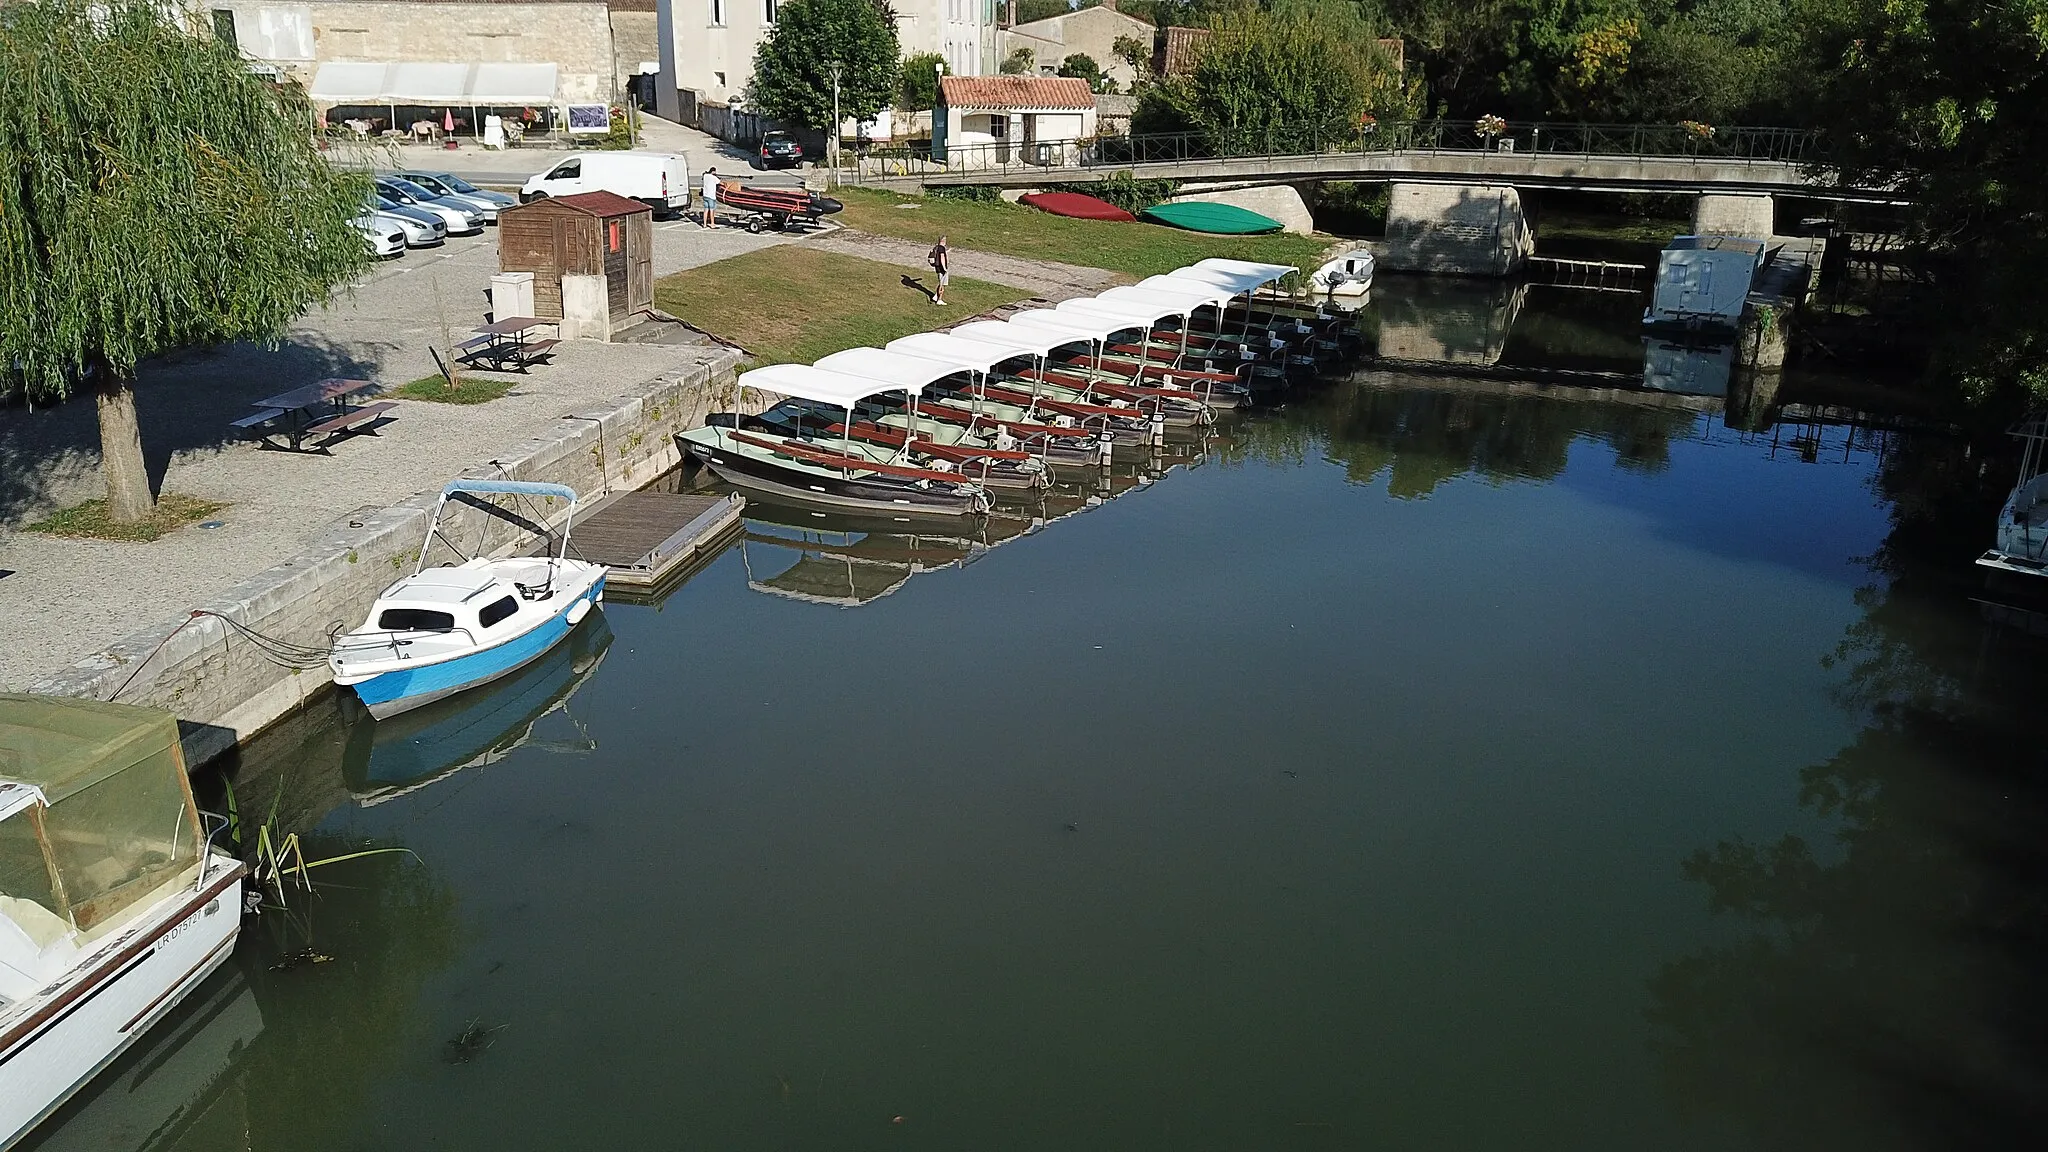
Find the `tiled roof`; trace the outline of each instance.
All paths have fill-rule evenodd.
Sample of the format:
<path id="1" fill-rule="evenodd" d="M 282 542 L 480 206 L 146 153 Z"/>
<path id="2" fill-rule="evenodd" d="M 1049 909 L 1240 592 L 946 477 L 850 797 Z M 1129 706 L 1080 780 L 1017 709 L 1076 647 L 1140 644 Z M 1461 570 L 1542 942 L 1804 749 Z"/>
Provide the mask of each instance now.
<path id="1" fill-rule="evenodd" d="M 941 99 L 948 107 L 987 109 L 1089 109 L 1094 107 L 1094 95 L 1086 80 L 1070 77 L 1034 77 L 1002 76 L 948 77 L 941 78 Z"/>

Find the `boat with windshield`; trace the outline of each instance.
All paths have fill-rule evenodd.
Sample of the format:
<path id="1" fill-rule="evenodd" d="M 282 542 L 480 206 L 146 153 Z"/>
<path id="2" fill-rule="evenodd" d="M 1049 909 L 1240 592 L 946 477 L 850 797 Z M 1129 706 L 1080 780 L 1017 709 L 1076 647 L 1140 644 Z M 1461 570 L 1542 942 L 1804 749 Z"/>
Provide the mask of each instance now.
<path id="1" fill-rule="evenodd" d="M 529 664 L 555 646 L 603 600 L 606 567 L 566 556 L 577 494 L 567 485 L 501 480 L 459 480 L 446 485 L 436 503 L 414 572 L 384 589 L 363 624 L 334 638 L 328 662 L 336 685 L 351 688 L 374 716 L 383 719 L 501 678 Z M 454 498 L 535 530 L 551 518 L 552 504 L 563 502 L 559 545 L 552 554 L 493 558 L 469 554 L 442 530 L 443 511 Z M 438 539 L 457 559 L 431 569 L 425 566 Z M 493 509 L 488 497 L 511 496 L 529 516 Z"/>
<path id="2" fill-rule="evenodd" d="M 0 1148 L 13 1145 L 150 1030 L 229 957 L 242 920 L 243 864 L 213 848 L 189 786 L 176 717 L 160 710 L 80 699 L 0 694 Z"/>
<path id="3" fill-rule="evenodd" d="M 2048 575 L 2048 458 L 2048 413 L 2034 413 L 2009 433 L 2023 443 L 2017 482 L 2001 509 L 1997 519 L 1995 544 L 1978 558 L 1977 563 L 1988 568 L 2028 576 Z"/>

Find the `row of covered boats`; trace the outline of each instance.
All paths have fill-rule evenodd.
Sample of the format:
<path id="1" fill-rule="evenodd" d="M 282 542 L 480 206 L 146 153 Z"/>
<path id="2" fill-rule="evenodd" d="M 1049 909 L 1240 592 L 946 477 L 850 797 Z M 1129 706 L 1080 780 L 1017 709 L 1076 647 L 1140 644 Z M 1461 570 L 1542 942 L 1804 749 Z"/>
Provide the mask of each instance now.
<path id="1" fill-rule="evenodd" d="M 988 513 L 1003 492 L 1029 494 L 1051 488 L 1060 469 L 1091 469 L 1156 453 L 1169 439 L 1194 435 L 1218 418 L 1338 366 L 1356 337 L 1347 320 L 1281 290 L 1299 271 L 1291 266 L 1209 258 L 1166 275 L 1056 305 L 836 353 L 809 365 L 777 364 L 742 374 L 739 393 L 762 392 L 786 398 L 761 413 L 723 412 L 677 438 L 684 454 L 733 486 L 800 503 L 889 516 L 972 516 Z"/>

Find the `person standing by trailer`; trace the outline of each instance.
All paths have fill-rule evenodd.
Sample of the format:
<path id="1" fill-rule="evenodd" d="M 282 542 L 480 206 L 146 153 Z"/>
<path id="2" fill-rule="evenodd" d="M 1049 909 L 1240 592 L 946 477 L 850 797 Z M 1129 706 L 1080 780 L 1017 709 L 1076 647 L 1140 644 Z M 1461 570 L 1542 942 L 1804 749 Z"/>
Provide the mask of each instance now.
<path id="1" fill-rule="evenodd" d="M 719 183 L 715 167 L 706 169 L 701 181 L 702 219 L 702 227 L 709 229 L 715 227 L 715 220 Z"/>
<path id="2" fill-rule="evenodd" d="M 949 256 L 947 239 L 943 234 L 928 255 L 928 260 L 936 275 L 937 284 L 933 296 L 934 305 L 944 306 L 943 293 L 949 282 Z"/>

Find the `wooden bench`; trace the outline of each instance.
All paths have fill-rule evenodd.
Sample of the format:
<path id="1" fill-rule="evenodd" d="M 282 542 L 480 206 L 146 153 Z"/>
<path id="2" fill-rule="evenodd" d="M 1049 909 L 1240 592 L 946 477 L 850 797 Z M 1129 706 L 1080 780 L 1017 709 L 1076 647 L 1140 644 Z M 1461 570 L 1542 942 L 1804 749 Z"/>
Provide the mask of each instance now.
<path id="1" fill-rule="evenodd" d="M 373 420 L 385 412 L 397 407 L 395 402 L 385 401 L 354 409 L 307 427 L 303 431 L 305 435 L 321 435 L 356 429 L 357 425 Z M 359 429 L 373 435 L 374 429 Z"/>

